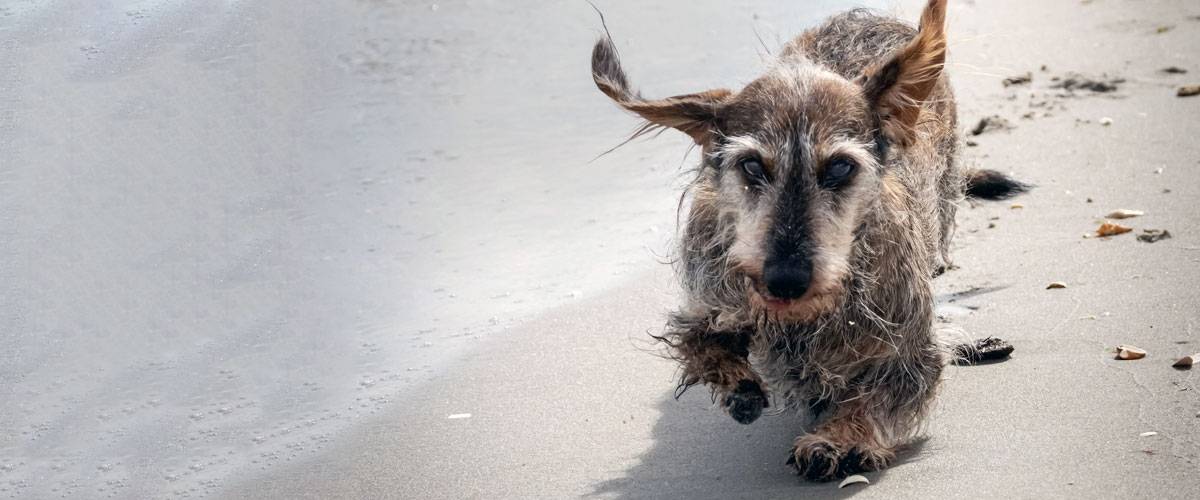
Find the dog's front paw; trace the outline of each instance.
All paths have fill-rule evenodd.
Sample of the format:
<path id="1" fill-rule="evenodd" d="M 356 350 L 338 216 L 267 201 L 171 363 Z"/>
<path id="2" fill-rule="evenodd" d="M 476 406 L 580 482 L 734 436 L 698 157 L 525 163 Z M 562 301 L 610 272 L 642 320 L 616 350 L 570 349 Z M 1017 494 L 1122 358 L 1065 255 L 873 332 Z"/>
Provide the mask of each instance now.
<path id="1" fill-rule="evenodd" d="M 726 396 L 724 405 L 733 419 L 742 424 L 750 424 L 760 417 L 764 408 L 770 407 L 765 393 L 758 382 L 746 379 L 739 381 L 737 388 Z"/>
<path id="2" fill-rule="evenodd" d="M 840 459 L 838 470 L 838 477 L 846 476 L 862 472 L 876 471 L 887 467 L 894 457 L 893 453 L 887 450 L 866 448 L 853 448 Z"/>
<path id="3" fill-rule="evenodd" d="M 787 463 L 795 468 L 796 472 L 807 480 L 817 482 L 823 482 L 831 480 L 838 476 L 841 453 L 830 443 L 823 441 L 801 442 L 805 440 L 799 440 L 793 449 Z"/>
<path id="4" fill-rule="evenodd" d="M 846 451 L 831 442 L 817 436 L 807 435 L 797 439 L 787 463 L 795 468 L 798 474 L 811 481 L 822 482 L 862 472 L 876 471 L 887 467 L 894 458 L 894 452 L 888 449 L 861 444 Z"/>

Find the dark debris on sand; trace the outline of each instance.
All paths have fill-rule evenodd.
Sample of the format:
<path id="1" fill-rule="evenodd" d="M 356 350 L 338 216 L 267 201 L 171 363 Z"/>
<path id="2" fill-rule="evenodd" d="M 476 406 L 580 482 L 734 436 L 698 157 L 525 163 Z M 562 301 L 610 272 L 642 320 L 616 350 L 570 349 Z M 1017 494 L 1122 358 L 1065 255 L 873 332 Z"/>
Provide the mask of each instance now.
<path id="1" fill-rule="evenodd" d="M 1003 86 L 1007 87 L 1015 85 L 1022 85 L 1030 83 L 1032 80 L 1032 72 L 1027 72 L 1021 75 L 1011 76 L 1003 79 L 1002 82 Z"/>
<path id="2" fill-rule="evenodd" d="M 953 351 L 955 356 L 954 363 L 960 365 L 977 364 L 983 362 L 1001 360 L 1006 358 L 1014 351 L 1014 347 L 1006 341 L 995 337 L 988 337 L 969 344 L 962 344 L 954 347 Z"/>
<path id="3" fill-rule="evenodd" d="M 1137 237 L 1138 241 L 1149 243 L 1153 243 L 1173 237 L 1170 232 L 1166 230 L 1148 229 L 1144 229 L 1143 234 L 1139 234 Z"/>
<path id="4" fill-rule="evenodd" d="M 1099 78 L 1093 78 L 1078 74 L 1071 73 L 1064 77 L 1056 77 L 1052 80 L 1057 81 L 1050 87 L 1071 91 L 1082 90 L 1086 90 L 1098 93 L 1103 93 L 1112 92 L 1118 90 L 1119 85 L 1125 83 L 1125 78 L 1110 78 L 1105 75 Z"/>
<path id="5" fill-rule="evenodd" d="M 990 131 L 1009 130 L 1015 127 L 1006 119 L 997 115 L 992 115 L 981 119 L 970 131 L 970 135 L 977 136 Z"/>

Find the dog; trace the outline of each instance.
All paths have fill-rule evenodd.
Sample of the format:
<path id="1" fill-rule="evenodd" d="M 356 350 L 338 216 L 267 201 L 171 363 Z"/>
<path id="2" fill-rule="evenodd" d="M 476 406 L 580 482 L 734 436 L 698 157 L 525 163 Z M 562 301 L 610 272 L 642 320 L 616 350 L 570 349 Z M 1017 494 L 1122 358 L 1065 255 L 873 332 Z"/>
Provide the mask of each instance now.
<path id="1" fill-rule="evenodd" d="M 684 193 L 677 268 L 686 297 L 658 338 L 682 368 L 676 396 L 695 384 L 705 383 L 733 420 L 748 425 L 775 401 L 802 415 L 804 432 L 794 439 L 788 461 L 804 479 L 822 481 L 889 466 L 899 449 L 916 437 L 937 390 L 942 369 L 953 355 L 936 333 L 932 279 L 947 269 L 957 207 L 964 198 L 1001 199 L 1023 192 L 1027 186 L 997 171 L 965 169 L 957 159 L 958 134 L 955 101 L 946 73 L 946 0 L 929 0 L 916 27 L 863 9 L 836 15 L 787 43 L 766 72 L 740 90 L 716 89 L 661 99 L 647 99 L 631 88 L 608 31 L 594 46 L 591 63 L 594 82 L 607 97 L 645 121 L 632 137 L 669 128 L 688 134 L 701 149 L 701 162 Z"/>

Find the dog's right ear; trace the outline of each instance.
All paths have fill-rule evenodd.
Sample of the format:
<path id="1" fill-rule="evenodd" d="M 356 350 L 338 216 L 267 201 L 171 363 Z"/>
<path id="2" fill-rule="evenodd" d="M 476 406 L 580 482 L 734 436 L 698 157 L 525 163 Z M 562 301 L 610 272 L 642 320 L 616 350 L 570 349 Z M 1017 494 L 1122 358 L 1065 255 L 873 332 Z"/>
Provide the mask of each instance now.
<path id="1" fill-rule="evenodd" d="M 714 131 L 716 114 L 722 102 L 733 93 L 726 89 L 716 89 L 698 93 L 670 97 L 658 100 L 648 100 L 631 90 L 615 49 L 610 38 L 604 37 L 597 42 L 592 52 L 592 68 L 593 78 L 598 88 L 623 108 L 639 115 L 648 122 L 648 127 L 670 127 L 688 134 L 699 144 L 705 143 Z"/>

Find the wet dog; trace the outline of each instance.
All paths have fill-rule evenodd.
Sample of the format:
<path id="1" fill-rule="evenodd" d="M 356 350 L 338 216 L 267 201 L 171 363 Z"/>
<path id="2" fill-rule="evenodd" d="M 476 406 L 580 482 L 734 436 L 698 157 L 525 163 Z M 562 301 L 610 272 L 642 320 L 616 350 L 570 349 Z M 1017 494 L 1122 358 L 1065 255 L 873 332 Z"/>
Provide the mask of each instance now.
<path id="1" fill-rule="evenodd" d="M 966 196 L 996 200 L 1021 192 L 1025 186 L 998 172 L 965 170 L 956 159 L 958 137 L 955 102 L 946 74 L 945 0 L 928 1 L 917 28 L 861 9 L 836 16 L 787 43 L 767 72 L 740 90 L 717 89 L 661 99 L 646 99 L 631 88 L 609 36 L 594 45 L 592 75 L 602 93 L 646 121 L 635 136 L 669 127 L 688 134 L 702 149 L 702 161 L 684 195 L 689 207 L 680 238 L 678 267 L 686 297 L 659 338 L 682 367 L 679 392 L 699 382 L 710 386 L 719 402 L 737 422 L 752 423 L 773 400 L 795 408 L 805 417 L 805 432 L 794 440 L 789 461 L 804 478 L 820 481 L 887 466 L 918 430 L 934 396 L 949 351 L 935 333 L 932 279 L 946 269 L 957 204 Z"/>

